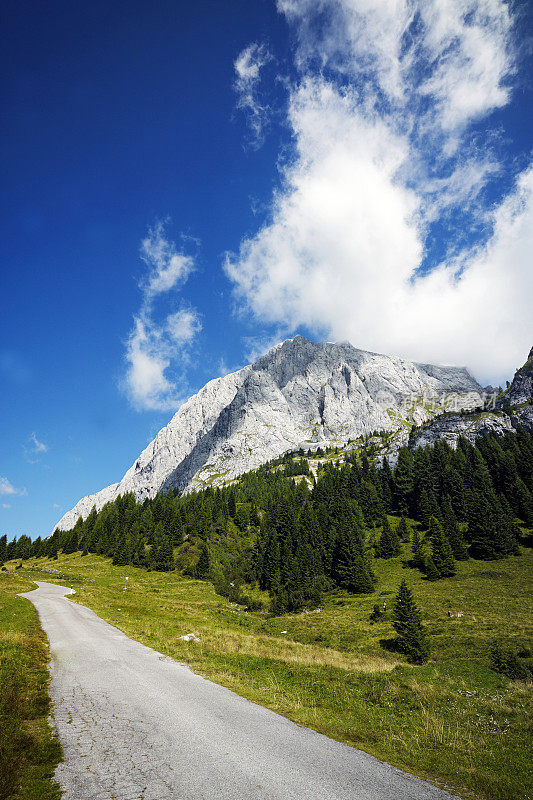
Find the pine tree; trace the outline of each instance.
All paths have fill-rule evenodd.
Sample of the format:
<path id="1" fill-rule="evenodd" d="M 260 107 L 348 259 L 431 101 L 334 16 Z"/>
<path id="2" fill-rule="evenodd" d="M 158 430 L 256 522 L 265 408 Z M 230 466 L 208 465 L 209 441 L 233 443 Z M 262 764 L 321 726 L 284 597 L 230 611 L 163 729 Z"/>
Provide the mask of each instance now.
<path id="1" fill-rule="evenodd" d="M 160 571 L 169 571 L 174 568 L 172 543 L 167 535 L 165 534 L 163 521 L 159 521 L 156 526 L 153 537 L 154 541 L 150 554 L 150 564 L 151 568 Z"/>
<path id="2" fill-rule="evenodd" d="M 200 554 L 195 570 L 195 577 L 202 579 L 206 578 L 209 573 L 210 567 L 210 560 L 209 551 L 207 546 L 205 542 L 202 542 Z"/>
<path id="3" fill-rule="evenodd" d="M 258 513 L 256 504 L 252 503 L 250 514 L 250 524 L 254 526 L 259 526 L 261 521 Z"/>
<path id="4" fill-rule="evenodd" d="M 262 578 L 260 581 L 260 588 L 275 591 L 279 587 L 281 580 L 280 557 L 280 552 L 279 541 L 277 531 L 274 529 L 269 532 L 263 559 L 263 569 Z"/>
<path id="5" fill-rule="evenodd" d="M 468 551 L 461 532 L 451 504 L 450 498 L 447 495 L 444 499 L 442 507 L 443 527 L 446 535 L 451 546 L 454 558 L 458 560 L 468 560 Z"/>
<path id="6" fill-rule="evenodd" d="M 382 521 L 382 531 L 380 539 L 376 549 L 376 557 L 383 558 L 390 558 L 399 555 L 401 551 L 400 542 L 396 532 L 392 530 L 387 516 L 385 514 Z"/>
<path id="7" fill-rule="evenodd" d="M 489 501 L 488 497 L 477 492 L 473 492 L 469 498 L 468 519 L 468 534 L 470 541 L 469 553 L 473 558 L 483 560 L 492 560 L 501 558 L 512 550 L 512 544 L 509 540 L 507 526 L 502 524 L 501 516 Z"/>
<path id="8" fill-rule="evenodd" d="M 394 472 L 394 480 L 395 494 L 397 506 L 402 514 L 407 514 L 411 495 L 413 489 L 414 467 L 414 463 L 412 453 L 406 447 L 402 447 L 399 452 L 398 459 Z"/>
<path id="9" fill-rule="evenodd" d="M 430 517 L 429 536 L 431 543 L 431 556 L 440 577 L 449 577 L 456 573 L 452 549 L 439 521 L 436 517 Z"/>
<path id="10" fill-rule="evenodd" d="M 0 537 L 0 566 L 4 564 L 7 556 L 7 535 L 5 534 Z"/>
<path id="11" fill-rule="evenodd" d="M 428 580 L 433 581 L 438 580 L 442 577 L 441 574 L 437 568 L 433 559 L 431 555 L 427 554 L 424 559 L 423 564 L 423 569 L 425 573 Z"/>
<path id="12" fill-rule="evenodd" d="M 406 519 L 404 515 L 402 515 L 396 531 L 396 533 L 400 541 L 405 542 L 409 542 L 411 539 L 411 532 L 409 524 Z"/>
<path id="13" fill-rule="evenodd" d="M 429 526 L 429 520 L 431 516 L 427 490 L 424 488 L 422 488 L 419 494 L 418 499 L 418 506 L 417 510 L 418 518 L 421 522 L 424 528 L 427 529 Z"/>
<path id="14" fill-rule="evenodd" d="M 382 467 L 380 472 L 381 494 L 383 501 L 384 509 L 389 510 L 392 505 L 393 492 L 395 487 L 393 475 L 386 457 L 383 460 Z"/>
<path id="15" fill-rule="evenodd" d="M 421 615 L 416 605 L 412 594 L 404 579 L 401 584 L 395 601 L 393 613 L 393 627 L 398 635 L 397 644 L 399 651 L 405 654 L 411 663 L 425 663 L 429 657 L 430 649 L 425 630 L 421 622 Z"/>
<path id="16" fill-rule="evenodd" d="M 140 532 L 134 545 L 132 557 L 132 565 L 140 567 L 147 567 L 148 563 L 146 555 L 146 550 L 145 541 L 143 536 Z"/>
<path id="17" fill-rule="evenodd" d="M 125 566 L 131 563 L 131 552 L 129 542 L 129 538 L 123 528 L 121 529 L 117 537 L 115 553 L 113 557 L 113 564 L 119 566 Z"/>
<path id="18" fill-rule="evenodd" d="M 363 512 L 365 522 L 368 527 L 373 527 L 382 512 L 382 508 L 377 490 L 374 484 L 370 481 L 364 480 L 361 485 L 359 492 L 359 503 Z"/>
<path id="19" fill-rule="evenodd" d="M 334 576 L 338 586 L 352 593 L 368 593 L 373 591 L 374 585 L 373 577 L 368 564 L 360 548 L 355 541 L 353 536 L 348 531 L 344 531 L 339 535 L 334 562 Z"/>
<path id="20" fill-rule="evenodd" d="M 411 542 L 412 546 L 412 565 L 421 569 L 424 565 L 424 553 L 423 548 L 422 541 L 419 534 L 416 528 L 413 530 Z"/>
<path id="21" fill-rule="evenodd" d="M 273 615 L 282 615 L 287 613 L 288 607 L 288 602 L 287 593 L 284 589 L 280 589 L 274 594 L 272 594 L 272 599 L 270 607 L 270 610 Z"/>
<path id="22" fill-rule="evenodd" d="M 434 492 L 430 489 L 423 489 L 419 501 L 419 517 L 424 527 L 428 530 L 430 518 L 433 516 L 439 519 L 441 518 L 441 511 L 436 499 Z"/>

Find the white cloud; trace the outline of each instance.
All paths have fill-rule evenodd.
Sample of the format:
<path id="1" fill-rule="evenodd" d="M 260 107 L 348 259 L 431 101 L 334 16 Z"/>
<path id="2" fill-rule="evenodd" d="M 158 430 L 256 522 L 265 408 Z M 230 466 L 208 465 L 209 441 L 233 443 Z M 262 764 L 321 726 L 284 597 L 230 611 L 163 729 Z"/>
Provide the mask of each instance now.
<path id="1" fill-rule="evenodd" d="M 290 90 L 287 119 L 294 136 L 294 154 L 283 169 L 281 189 L 274 195 L 270 218 L 256 234 L 242 242 L 238 253 L 227 257 L 226 268 L 240 302 L 262 320 L 281 326 L 285 335 L 304 325 L 323 338 L 348 339 L 357 346 L 428 360 L 469 364 L 483 377 L 501 378 L 525 358 L 533 332 L 529 301 L 533 293 L 530 263 L 533 199 L 532 170 L 524 170 L 512 192 L 495 208 L 482 203 L 483 188 L 502 168 L 490 149 L 490 136 L 474 146 L 466 134 L 468 124 L 506 102 L 510 93 L 505 84 L 512 72 L 511 23 L 506 5 L 498 0 L 429 0 L 423 3 L 398 0 L 278 0 L 278 6 L 298 29 L 300 78 Z M 458 231 L 443 249 L 445 259 L 423 275 L 431 225 L 439 225 L 459 207 L 463 216 Z M 467 227 L 486 229 L 485 244 L 457 245 Z"/>
<path id="2" fill-rule="evenodd" d="M 174 243 L 168 240 L 165 235 L 164 224 L 160 222 L 150 229 L 148 236 L 141 242 L 141 256 L 148 267 L 148 274 L 142 283 L 146 298 L 151 299 L 159 294 L 167 292 L 182 285 L 188 278 L 194 267 L 194 262 L 191 257 L 177 251 Z"/>
<path id="3" fill-rule="evenodd" d="M 136 410 L 174 410 L 183 402 L 186 385 L 182 370 L 188 359 L 188 348 L 202 327 L 196 309 L 183 306 L 176 311 L 161 313 L 156 310 L 156 300 L 180 288 L 194 269 L 194 258 L 177 251 L 174 243 L 168 240 L 162 223 L 158 223 L 141 243 L 141 255 L 148 267 L 148 273 L 140 285 L 143 295 L 141 307 L 134 319 L 134 324 L 126 343 L 126 355 L 127 371 L 121 385 Z"/>
<path id="4" fill-rule="evenodd" d="M 33 449 L 35 453 L 44 453 L 48 451 L 49 447 L 44 443 L 38 440 L 34 431 L 29 438 L 29 442 Z"/>
<path id="5" fill-rule="evenodd" d="M 28 494 L 26 488 L 15 488 L 9 480 L 5 477 L 0 477 L 0 495 L 17 495 L 24 496 Z"/>
<path id="6" fill-rule="evenodd" d="M 189 308 L 183 308 L 175 313 L 168 315 L 166 321 L 166 328 L 171 339 L 179 345 L 182 346 L 190 343 L 202 327 L 196 310 Z"/>
<path id="7" fill-rule="evenodd" d="M 234 66 L 236 75 L 234 84 L 234 88 L 237 95 L 237 108 L 245 112 L 251 133 L 251 144 L 257 148 L 262 144 L 264 137 L 264 130 L 268 120 L 269 107 L 261 103 L 258 93 L 258 87 L 263 67 L 273 59 L 265 44 L 252 43 L 243 50 L 234 62 Z"/>
<path id="8" fill-rule="evenodd" d="M 419 10 L 424 27 L 423 46 L 426 52 L 428 62 L 433 66 L 430 76 L 420 84 L 420 92 L 434 99 L 440 124 L 448 130 L 460 127 L 472 120 L 506 104 L 509 99 L 509 89 L 506 83 L 513 72 L 513 62 L 511 46 L 512 23 L 508 4 L 499 0 L 421 0 Z"/>
<path id="9" fill-rule="evenodd" d="M 507 3 L 502 0 L 278 0 L 278 8 L 296 28 L 299 41 L 297 60 L 303 71 L 315 66 L 327 67 L 359 81 L 364 92 L 374 95 L 378 89 L 391 103 L 407 106 L 415 104 L 417 116 L 424 115 L 420 99 L 429 100 L 438 125 L 447 129 L 460 127 L 488 111 L 506 104 L 509 96 L 507 82 L 514 70 L 512 44 L 512 21 Z"/>

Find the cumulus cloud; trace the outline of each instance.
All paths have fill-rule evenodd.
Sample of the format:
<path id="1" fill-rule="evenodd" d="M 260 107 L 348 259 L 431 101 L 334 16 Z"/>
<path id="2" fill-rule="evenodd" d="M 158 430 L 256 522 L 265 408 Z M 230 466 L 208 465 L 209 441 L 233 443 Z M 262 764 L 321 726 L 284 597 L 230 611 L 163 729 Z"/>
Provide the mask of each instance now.
<path id="1" fill-rule="evenodd" d="M 181 346 L 189 343 L 201 329 L 201 324 L 197 313 L 194 309 L 188 308 L 182 308 L 175 313 L 169 315 L 166 320 L 166 329 L 168 334 L 175 343 Z"/>
<path id="2" fill-rule="evenodd" d="M 162 314 L 156 310 L 156 300 L 174 292 L 184 284 L 194 268 L 194 258 L 176 250 L 175 243 L 166 238 L 164 224 L 158 223 L 141 243 L 141 256 L 148 268 L 147 274 L 140 283 L 142 294 L 142 303 L 127 340 L 125 358 L 128 369 L 121 385 L 136 410 L 171 410 L 177 408 L 183 400 L 186 383 L 184 371 L 189 355 L 189 348 L 202 325 L 196 310 L 183 304 L 176 310 L 168 311 Z"/>
<path id="3" fill-rule="evenodd" d="M 145 298 L 149 299 L 183 285 L 194 268 L 194 262 L 192 258 L 177 251 L 174 243 L 166 239 L 164 224 L 160 221 L 155 227 L 149 230 L 149 234 L 141 243 L 141 256 L 148 268 L 148 273 L 141 284 L 145 294 Z"/>
<path id="4" fill-rule="evenodd" d="M 18 495 L 23 496 L 27 494 L 26 488 L 15 488 L 9 480 L 5 477 L 0 477 L 0 495 Z"/>
<path id="5" fill-rule="evenodd" d="M 359 82 L 364 92 L 375 95 L 377 89 L 391 104 L 415 110 L 418 118 L 424 115 L 421 99 L 428 101 L 436 123 L 443 128 L 454 129 L 495 108 L 505 105 L 509 98 L 508 81 L 514 70 L 512 42 L 512 21 L 507 3 L 502 0 L 374 0 L 278 0 L 278 8 L 296 28 L 299 42 L 297 60 L 302 70 L 329 68 Z"/>
<path id="6" fill-rule="evenodd" d="M 264 142 L 264 131 L 268 121 L 269 107 L 261 102 L 258 91 L 262 68 L 273 59 L 265 44 L 252 43 L 241 52 L 234 62 L 235 74 L 234 88 L 237 95 L 237 108 L 244 112 L 250 129 L 252 146 L 258 147 Z"/>
<path id="7" fill-rule="evenodd" d="M 528 298 L 533 297 L 533 280 L 528 253 L 532 247 L 533 171 L 526 168 L 497 207 L 487 205 L 483 191 L 503 167 L 491 150 L 491 134 L 473 140 L 468 127 L 510 99 L 509 81 L 513 74 L 512 22 L 506 3 L 493 0 L 278 0 L 278 5 L 297 32 L 299 78 L 290 89 L 286 118 L 294 138 L 294 151 L 284 164 L 280 189 L 274 195 L 269 218 L 256 234 L 243 240 L 238 253 L 227 255 L 226 268 L 240 302 L 260 319 L 279 326 L 287 333 L 304 326 L 329 339 L 348 339 L 359 347 L 404 355 L 415 359 L 468 364 L 481 376 L 499 379 L 523 360 L 533 334 Z M 440 253 L 431 264 L 427 256 L 433 237 L 441 237 Z"/>

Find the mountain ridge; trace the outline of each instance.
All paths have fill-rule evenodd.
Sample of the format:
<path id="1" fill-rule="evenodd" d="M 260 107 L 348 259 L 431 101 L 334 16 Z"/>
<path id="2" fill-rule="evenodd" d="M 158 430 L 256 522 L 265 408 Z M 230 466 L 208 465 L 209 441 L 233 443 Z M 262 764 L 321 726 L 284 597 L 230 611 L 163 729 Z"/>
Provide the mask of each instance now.
<path id="1" fill-rule="evenodd" d="M 278 344 L 251 364 L 237 371 L 210 381 L 180 407 L 169 422 L 142 452 L 120 481 L 82 499 L 60 519 L 56 528 L 69 529 L 81 515 L 84 519 L 94 506 L 98 509 L 121 494 L 133 492 L 138 502 L 170 488 L 181 493 L 230 480 L 291 449 L 345 444 L 359 437 L 380 430 L 398 432 L 398 446 L 406 443 L 411 427 L 425 422 L 448 408 L 473 409 L 482 402 L 482 388 L 466 368 L 420 364 L 395 356 L 388 356 L 358 349 L 347 343 L 315 343 L 299 335 Z"/>

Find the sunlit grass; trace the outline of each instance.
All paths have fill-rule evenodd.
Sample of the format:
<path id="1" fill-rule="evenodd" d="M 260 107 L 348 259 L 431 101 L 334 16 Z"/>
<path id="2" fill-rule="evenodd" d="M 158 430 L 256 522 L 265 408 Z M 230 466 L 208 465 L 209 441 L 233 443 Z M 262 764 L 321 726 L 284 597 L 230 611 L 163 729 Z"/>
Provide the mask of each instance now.
<path id="1" fill-rule="evenodd" d="M 61 751 L 48 723 L 49 706 L 47 661 L 48 651 L 35 609 L 28 601 L 17 597 L 15 593 L 31 590 L 32 584 L 17 572 L 0 572 L 0 797 L 12 800 L 55 800 L 60 797 L 59 789 L 52 777 L 53 771 L 61 757 Z"/>
<path id="2" fill-rule="evenodd" d="M 508 643 L 533 639 L 531 609 L 531 550 L 522 555 L 498 562 L 460 562 L 456 577 L 432 583 L 397 559 L 374 562 L 379 581 L 374 595 L 357 597 L 338 592 L 325 597 L 321 610 L 273 618 L 262 612 L 248 613 L 217 595 L 210 584 L 182 577 L 177 573 L 155 573 L 128 567 L 114 567 L 108 559 L 91 555 L 60 556 L 56 562 L 42 559 L 25 563 L 20 571 L 26 577 L 72 584 L 78 593 L 71 599 L 84 604 L 131 636 L 252 700 L 337 739 L 356 746 L 409 771 L 455 788 L 460 794 L 497 800 L 523 800 L 533 793 L 530 774 L 531 735 L 528 726 L 532 687 L 500 677 L 488 668 L 488 643 L 497 636 Z M 431 663 L 421 666 L 406 665 L 379 643 L 393 636 L 390 613 L 398 585 L 404 576 L 413 590 L 433 646 Z M 387 602 L 387 617 L 374 625 L 368 619 L 375 602 Z M 201 641 L 185 643 L 179 637 L 193 631 Z M 62 570 L 61 579 L 39 571 L 42 567 Z M 461 610 L 464 617 L 448 618 L 448 610 Z"/>

